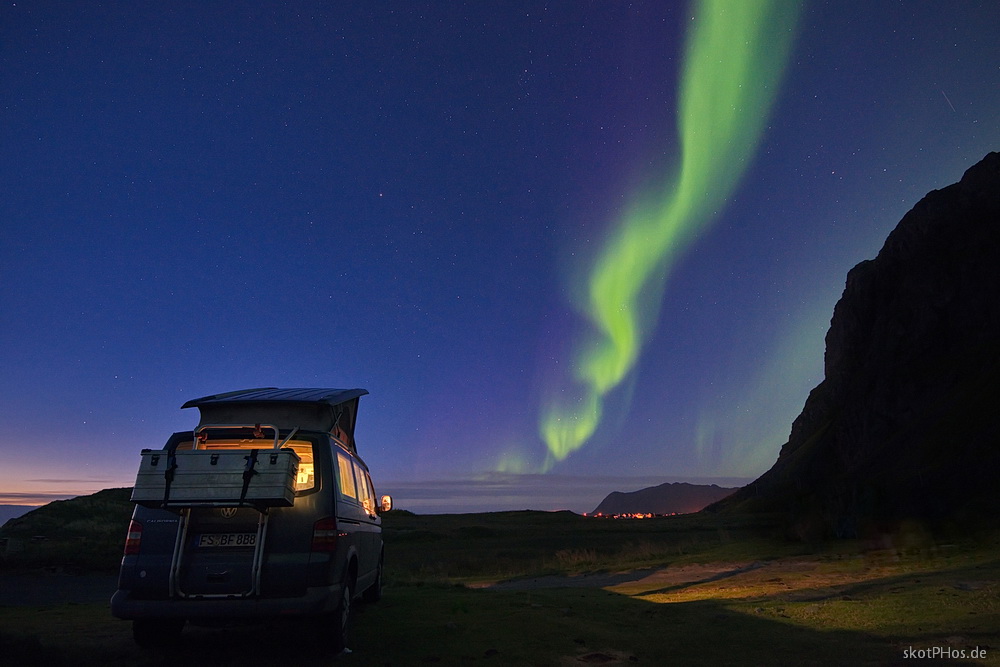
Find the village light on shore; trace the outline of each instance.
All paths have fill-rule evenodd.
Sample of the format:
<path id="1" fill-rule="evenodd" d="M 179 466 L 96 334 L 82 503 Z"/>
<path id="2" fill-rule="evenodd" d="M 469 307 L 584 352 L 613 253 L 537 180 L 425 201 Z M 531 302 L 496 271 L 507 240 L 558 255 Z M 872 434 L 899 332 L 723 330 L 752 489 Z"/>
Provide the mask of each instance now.
<path id="1" fill-rule="evenodd" d="M 586 513 L 583 514 L 584 517 L 597 518 L 624 519 L 647 519 L 674 516 L 681 514 L 676 512 L 664 514 L 650 513 L 625 513 L 605 514 L 601 512 L 592 514 Z"/>

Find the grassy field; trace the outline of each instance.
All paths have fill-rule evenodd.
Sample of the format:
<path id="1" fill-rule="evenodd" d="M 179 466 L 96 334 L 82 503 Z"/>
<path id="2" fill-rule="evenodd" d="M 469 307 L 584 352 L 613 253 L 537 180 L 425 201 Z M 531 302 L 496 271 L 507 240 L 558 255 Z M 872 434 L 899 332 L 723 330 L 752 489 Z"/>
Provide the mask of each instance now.
<path id="1" fill-rule="evenodd" d="M 475 515 L 416 516 L 396 511 L 386 517 L 387 585 L 382 602 L 357 608 L 349 642 L 352 652 L 335 658 L 310 653 L 306 628 L 292 624 L 221 629 L 188 627 L 177 647 L 169 653 L 143 652 L 132 645 L 128 624 L 111 618 L 106 604 L 0 607 L 0 654 L 3 664 L 126 665 L 210 664 L 217 665 L 284 665 L 306 658 L 310 664 L 366 665 L 799 664 L 912 664 L 905 651 L 930 651 L 938 664 L 1000 664 L 1000 535 L 936 537 L 912 528 L 875 544 L 844 542 L 807 547 L 775 537 L 766 520 L 692 516 L 630 521 L 585 518 L 567 513 L 518 512 Z M 985 659 L 972 660 L 975 649 L 985 651 Z"/>
<path id="2" fill-rule="evenodd" d="M 115 488 L 68 500 L 55 501 L 34 510 L 23 517 L 9 521 L 0 530 L 0 536 L 8 541 L 0 551 L 0 571 L 44 567 L 82 572 L 114 572 L 119 562 L 125 534 L 134 507 L 130 501 L 131 488 Z"/>

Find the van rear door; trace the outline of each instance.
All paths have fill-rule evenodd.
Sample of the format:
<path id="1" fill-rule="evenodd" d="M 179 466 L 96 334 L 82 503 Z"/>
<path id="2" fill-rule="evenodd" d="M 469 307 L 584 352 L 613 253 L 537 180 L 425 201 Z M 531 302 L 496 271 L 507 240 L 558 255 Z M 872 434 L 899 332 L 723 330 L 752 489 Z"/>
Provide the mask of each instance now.
<path id="1" fill-rule="evenodd" d="M 305 594 L 308 583 L 308 567 L 313 524 L 316 514 L 324 511 L 317 467 L 315 463 L 315 446 L 322 438 L 306 434 L 300 434 L 283 445 L 297 453 L 299 463 L 294 502 L 291 507 L 256 508 L 243 506 L 193 507 L 182 511 L 182 521 L 187 521 L 175 563 L 174 594 L 182 597 L 243 596 L 255 594 L 267 597 L 291 597 Z M 262 448 L 259 440 L 228 438 L 211 438 L 199 444 L 198 450 L 215 451 Z M 192 447 L 189 441 L 178 446 L 181 451 Z"/>
<path id="2" fill-rule="evenodd" d="M 258 539 L 265 539 L 262 522 L 270 518 L 252 508 L 223 507 L 219 508 L 193 508 L 188 511 L 188 524 L 176 581 L 176 593 L 183 597 L 220 596 L 247 596 L 255 591 L 255 556 Z"/>

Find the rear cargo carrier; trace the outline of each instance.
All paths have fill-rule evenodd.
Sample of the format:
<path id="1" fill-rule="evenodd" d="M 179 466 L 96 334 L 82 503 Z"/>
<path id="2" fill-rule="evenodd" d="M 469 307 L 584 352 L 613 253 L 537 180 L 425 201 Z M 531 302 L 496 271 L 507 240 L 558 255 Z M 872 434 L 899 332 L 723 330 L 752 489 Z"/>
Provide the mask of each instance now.
<path id="1" fill-rule="evenodd" d="M 299 457 L 293 450 L 280 447 L 277 428 L 271 425 L 203 425 L 195 433 L 195 449 L 187 451 L 144 450 L 132 495 L 132 502 L 151 508 L 167 508 L 252 506 L 258 508 L 293 505 L 296 481 L 299 467 Z M 242 449 L 223 451 L 197 449 L 199 443 L 205 443 L 212 429 L 229 431 L 235 428 L 252 429 L 259 435 L 266 428 L 275 433 L 274 446 L 269 449 Z"/>
<path id="2" fill-rule="evenodd" d="M 182 407 L 198 407 L 201 415 L 191 451 L 144 450 L 132 497 L 133 502 L 152 508 L 251 506 L 258 508 L 293 506 L 299 460 L 295 453 L 282 448 L 299 429 L 330 433 L 355 454 L 354 428 L 359 397 L 369 392 L 363 389 L 287 389 L 265 388 L 238 391 L 208 396 L 188 401 Z M 273 433 L 273 447 L 267 450 L 202 451 L 211 437 L 228 431 L 248 429 L 255 439 L 265 438 L 264 432 Z M 279 440 L 279 430 L 290 432 L 283 442 Z"/>

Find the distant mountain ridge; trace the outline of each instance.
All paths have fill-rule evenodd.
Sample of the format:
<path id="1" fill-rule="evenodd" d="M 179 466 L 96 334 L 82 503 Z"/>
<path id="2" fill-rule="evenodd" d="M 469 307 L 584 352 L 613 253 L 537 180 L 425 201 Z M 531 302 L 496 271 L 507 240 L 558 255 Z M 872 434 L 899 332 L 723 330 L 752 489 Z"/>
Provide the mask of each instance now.
<path id="1" fill-rule="evenodd" d="M 665 514 L 698 512 L 707 506 L 734 493 L 738 489 L 721 487 L 714 485 L 700 485 L 681 482 L 677 483 L 667 483 L 630 492 L 612 492 L 594 509 L 593 514 L 627 514 L 642 513 Z"/>
<path id="2" fill-rule="evenodd" d="M 991 153 L 967 171 L 959 183 L 929 193 L 899 221 L 875 259 L 861 262 L 848 273 L 844 294 L 836 305 L 826 338 L 825 379 L 810 393 L 772 469 L 711 510 L 747 510 L 785 513 L 791 533 L 805 539 L 872 534 L 901 521 L 995 520 L 1000 513 L 1000 495 L 993 489 L 1000 474 L 1000 169 L 1000 153 Z"/>

